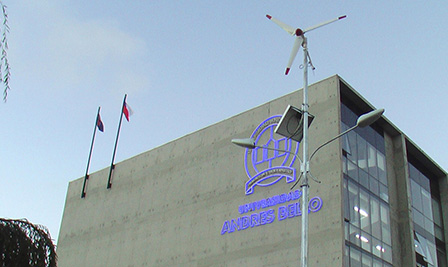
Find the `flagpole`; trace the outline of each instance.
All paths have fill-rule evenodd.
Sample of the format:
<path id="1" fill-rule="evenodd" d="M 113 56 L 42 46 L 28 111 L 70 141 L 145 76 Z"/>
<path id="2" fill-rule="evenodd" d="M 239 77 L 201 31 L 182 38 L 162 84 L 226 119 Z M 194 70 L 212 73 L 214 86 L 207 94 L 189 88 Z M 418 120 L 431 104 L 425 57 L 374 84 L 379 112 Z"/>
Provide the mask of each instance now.
<path id="1" fill-rule="evenodd" d="M 86 194 L 86 190 L 85 192 L 86 187 L 86 183 L 89 178 L 88 172 L 89 170 L 91 159 L 91 157 L 93 149 L 96 132 L 98 125 L 98 120 L 100 112 L 101 107 L 98 107 L 97 115 L 95 121 L 94 129 L 91 144 L 90 149 L 86 171 L 82 189 L 81 198 L 84 198 Z"/>
<path id="2" fill-rule="evenodd" d="M 121 130 L 121 125 L 122 121 L 123 113 L 124 106 L 126 102 L 127 94 L 125 94 L 123 101 L 122 108 L 121 108 L 119 124 L 116 137 L 114 149 L 112 159 L 110 168 L 109 173 L 108 181 L 107 185 L 107 189 L 110 189 L 112 185 L 111 180 L 112 173 L 115 166 L 114 163 L 115 156 L 118 142 L 120 130 Z"/>

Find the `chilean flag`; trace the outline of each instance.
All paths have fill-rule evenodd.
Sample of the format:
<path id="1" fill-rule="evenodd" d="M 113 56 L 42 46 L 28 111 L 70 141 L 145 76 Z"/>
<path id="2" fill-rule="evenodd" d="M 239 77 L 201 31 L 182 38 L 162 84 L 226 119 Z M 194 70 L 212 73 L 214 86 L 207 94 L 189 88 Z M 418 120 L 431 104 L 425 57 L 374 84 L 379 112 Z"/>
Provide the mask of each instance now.
<path id="1" fill-rule="evenodd" d="M 97 118 L 97 123 L 96 123 L 99 130 L 99 131 L 104 132 L 104 125 L 102 121 L 99 112 Z"/>
<path id="2" fill-rule="evenodd" d="M 129 105 L 125 102 L 123 106 L 123 111 L 122 111 L 125 116 L 126 119 L 129 123 L 129 118 L 133 113 L 133 111 Z"/>

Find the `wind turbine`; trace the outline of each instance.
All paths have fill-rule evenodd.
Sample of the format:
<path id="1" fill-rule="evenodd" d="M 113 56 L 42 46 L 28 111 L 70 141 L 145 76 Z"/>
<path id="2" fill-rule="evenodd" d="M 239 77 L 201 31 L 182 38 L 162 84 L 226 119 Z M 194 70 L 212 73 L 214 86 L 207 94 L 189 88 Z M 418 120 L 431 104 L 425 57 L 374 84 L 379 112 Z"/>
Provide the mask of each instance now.
<path id="1" fill-rule="evenodd" d="M 282 22 L 275 18 L 269 15 L 265 16 L 283 29 L 292 36 L 296 36 L 289 60 L 286 68 L 285 75 L 288 75 L 292 64 L 296 56 L 300 46 L 303 46 L 305 50 L 307 43 L 304 34 L 310 31 L 321 27 L 334 22 L 345 18 L 345 15 L 316 25 L 303 30 L 299 28 L 295 28 Z M 311 62 L 308 52 L 306 51 L 305 55 L 309 60 Z"/>
<path id="2" fill-rule="evenodd" d="M 301 209 L 302 213 L 301 236 L 301 267 L 308 267 L 308 213 L 309 189 L 308 176 L 310 176 L 310 157 L 308 157 L 308 127 L 309 115 L 308 92 L 308 64 L 312 66 L 307 46 L 307 40 L 304 34 L 310 31 L 347 17 L 345 15 L 319 24 L 304 30 L 298 28 L 294 28 L 276 19 L 269 15 L 265 16 L 271 20 L 291 35 L 296 36 L 294 43 L 285 73 L 287 75 L 301 45 L 303 48 L 304 53 L 303 64 L 303 76 L 304 80 L 302 112 L 303 116 L 303 136 L 302 141 L 303 159 L 300 168 L 301 175 L 303 178 L 301 187 L 302 189 L 302 201 Z"/>

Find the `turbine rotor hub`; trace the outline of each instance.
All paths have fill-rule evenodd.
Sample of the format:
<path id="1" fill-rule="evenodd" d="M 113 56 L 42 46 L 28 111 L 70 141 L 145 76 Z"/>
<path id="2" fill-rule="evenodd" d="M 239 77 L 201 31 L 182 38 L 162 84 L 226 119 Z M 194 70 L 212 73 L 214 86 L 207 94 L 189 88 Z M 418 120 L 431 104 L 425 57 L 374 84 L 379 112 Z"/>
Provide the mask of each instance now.
<path id="1" fill-rule="evenodd" d="M 295 32 L 295 35 L 297 36 L 301 36 L 305 33 L 299 28 L 297 28 Z"/>

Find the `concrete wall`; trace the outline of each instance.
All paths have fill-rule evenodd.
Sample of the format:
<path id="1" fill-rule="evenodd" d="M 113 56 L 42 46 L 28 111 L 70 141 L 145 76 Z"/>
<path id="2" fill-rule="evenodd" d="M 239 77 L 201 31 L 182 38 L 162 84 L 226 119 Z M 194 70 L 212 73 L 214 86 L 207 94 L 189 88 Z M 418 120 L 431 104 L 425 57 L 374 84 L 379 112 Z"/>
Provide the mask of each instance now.
<path id="1" fill-rule="evenodd" d="M 58 246 L 59 266 L 280 266 L 297 266 L 300 254 L 300 217 L 278 221 L 278 205 L 274 207 L 276 218 L 273 223 L 221 235 L 223 222 L 243 216 L 238 211 L 239 205 L 290 192 L 291 185 L 282 180 L 270 187 L 257 187 L 252 195 L 246 196 L 244 186 L 248 179 L 244 167 L 244 150 L 231 144 L 231 138 L 248 138 L 259 124 L 271 115 L 282 114 L 288 104 L 301 107 L 301 92 L 295 92 L 134 157 L 116 164 L 111 189 L 106 189 L 108 169 L 91 174 L 88 183 L 86 198 L 80 199 L 83 178 L 70 182 L 61 226 Z M 310 182 L 310 197 L 321 196 L 324 207 L 318 212 L 310 214 L 309 266 L 342 266 L 344 242 L 343 233 L 341 184 L 342 180 L 339 142 L 334 142 L 316 154 L 311 165 L 311 173 L 323 183 Z M 309 94 L 311 114 L 317 116 L 310 128 L 310 152 L 321 143 L 339 133 L 339 113 L 338 77 L 335 76 L 311 86 Z"/>
<path id="2" fill-rule="evenodd" d="M 394 266 L 416 266 L 413 230 L 413 225 L 411 209 L 410 186 L 407 156 L 404 136 L 399 134 L 393 137 L 385 133 L 386 152 L 388 176 L 389 201 L 390 207 L 390 212 L 393 262 Z"/>

